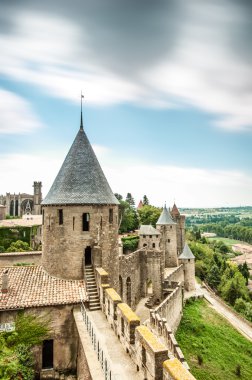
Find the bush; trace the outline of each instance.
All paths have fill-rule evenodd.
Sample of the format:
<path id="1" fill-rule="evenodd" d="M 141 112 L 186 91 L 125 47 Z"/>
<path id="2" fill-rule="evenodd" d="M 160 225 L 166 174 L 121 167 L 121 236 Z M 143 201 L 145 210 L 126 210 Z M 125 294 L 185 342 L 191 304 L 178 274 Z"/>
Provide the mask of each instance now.
<path id="1" fill-rule="evenodd" d="M 130 237 L 126 237 L 122 238 L 123 248 L 123 250 L 124 252 L 128 251 L 132 252 L 136 250 L 138 247 L 139 237 L 137 236 L 128 236 Z"/>

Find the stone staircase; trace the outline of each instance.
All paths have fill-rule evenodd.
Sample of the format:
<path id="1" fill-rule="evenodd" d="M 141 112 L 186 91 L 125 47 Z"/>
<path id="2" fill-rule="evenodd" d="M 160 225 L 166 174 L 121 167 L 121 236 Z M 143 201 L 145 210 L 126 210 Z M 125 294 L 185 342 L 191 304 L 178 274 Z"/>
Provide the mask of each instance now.
<path id="1" fill-rule="evenodd" d="M 89 309 L 90 311 L 99 310 L 101 309 L 97 287 L 95 279 L 95 276 L 93 267 L 91 265 L 85 267 L 85 274 L 86 286 L 89 299 Z"/>
<path id="2" fill-rule="evenodd" d="M 154 306 L 154 297 L 152 294 L 148 299 L 145 304 L 146 307 L 150 309 Z"/>

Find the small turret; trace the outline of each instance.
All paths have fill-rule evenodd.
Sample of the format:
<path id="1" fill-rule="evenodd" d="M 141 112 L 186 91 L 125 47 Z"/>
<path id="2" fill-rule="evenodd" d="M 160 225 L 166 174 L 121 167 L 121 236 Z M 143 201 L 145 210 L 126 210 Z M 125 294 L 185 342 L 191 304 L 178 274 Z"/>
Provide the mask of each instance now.
<path id="1" fill-rule="evenodd" d="M 175 203 L 174 204 L 171 211 L 171 215 L 174 221 L 176 222 L 177 226 L 177 247 L 178 255 L 182 253 L 183 248 L 185 244 L 185 216 L 180 214 L 180 213 Z"/>
<path id="2" fill-rule="evenodd" d="M 171 216 L 169 211 L 165 205 L 161 214 L 156 224 L 158 230 L 160 231 L 161 235 L 160 248 L 164 251 L 165 257 L 165 267 L 174 267 L 178 265 L 177 252 L 177 231 L 176 224 L 173 220 Z"/>
<path id="3" fill-rule="evenodd" d="M 187 243 L 186 242 L 182 253 L 180 254 L 179 259 L 179 263 L 184 265 L 184 284 L 185 290 L 190 291 L 191 291 L 195 289 L 195 257 L 192 252 Z"/>

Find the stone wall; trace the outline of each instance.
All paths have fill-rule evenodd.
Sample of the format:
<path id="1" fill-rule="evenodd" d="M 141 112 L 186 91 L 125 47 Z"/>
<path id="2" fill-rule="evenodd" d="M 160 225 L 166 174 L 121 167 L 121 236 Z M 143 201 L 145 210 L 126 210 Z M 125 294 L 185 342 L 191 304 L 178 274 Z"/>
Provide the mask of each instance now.
<path id="1" fill-rule="evenodd" d="M 33 251 L 31 252 L 21 252 L 5 253 L 1 253 L 0 256 L 0 266 L 11 266 L 22 263 L 29 264 L 40 265 L 41 263 L 42 252 L 40 251 Z"/>
<path id="2" fill-rule="evenodd" d="M 176 268 L 174 268 L 174 270 L 170 272 L 168 276 L 165 277 L 164 281 L 169 284 L 173 282 L 177 282 L 183 283 L 184 281 L 184 269 L 183 264 L 181 264 Z"/>
<path id="3" fill-rule="evenodd" d="M 175 359 L 168 360 L 163 363 L 164 370 L 163 371 L 163 380 L 182 380 L 180 379 L 187 380 L 195 380 L 194 376 L 184 368 L 182 364 L 180 363 L 178 359 L 174 358 Z"/>
<path id="4" fill-rule="evenodd" d="M 49 320 L 49 325 L 50 331 L 48 339 L 53 339 L 53 342 L 54 372 L 62 373 L 69 372 L 76 373 L 76 367 L 78 343 L 78 336 L 73 314 L 73 306 L 69 305 L 59 306 L 41 307 L 25 309 L 24 313 L 31 313 L 39 316 L 43 316 Z M 0 323 L 14 321 L 18 311 L 14 310 L 12 311 L 1 311 L 0 316 Z M 36 362 L 36 371 L 39 373 L 42 369 L 42 346 L 39 346 L 34 350 Z"/>
<path id="5" fill-rule="evenodd" d="M 151 281 L 153 289 L 153 296 L 155 300 L 162 300 L 162 283 L 164 272 L 164 256 L 162 251 L 156 250 L 150 250 L 140 249 L 132 253 L 119 256 L 119 293 L 124 303 L 125 302 L 134 309 L 140 300 L 142 298 L 147 296 L 147 284 Z"/>
<path id="6" fill-rule="evenodd" d="M 83 279 L 83 263 L 87 257 L 87 249 L 91 248 L 91 261 L 94 266 L 102 267 L 109 272 L 111 284 L 117 289 L 118 283 L 118 205 L 87 205 L 69 206 L 43 206 L 42 210 L 44 223 L 43 226 L 43 247 L 42 264 L 49 274 L 58 277 L 68 279 Z M 83 231 L 83 225 L 82 218 L 84 213 L 89 214 L 89 231 Z M 60 225 L 59 210 L 63 211 L 63 220 Z M 113 221 L 109 220 L 110 210 L 113 210 Z"/>
<path id="7" fill-rule="evenodd" d="M 183 313 L 183 291 L 181 283 L 174 284 L 175 288 L 173 290 L 158 307 L 154 309 L 154 313 L 158 313 L 161 318 L 165 318 L 168 322 L 173 332 L 175 332 L 181 320 Z"/>
<path id="8" fill-rule="evenodd" d="M 176 224 L 171 224 L 173 225 L 157 225 L 157 228 L 161 234 L 160 237 L 160 248 L 165 254 L 165 267 L 175 267 L 178 265 L 177 252 L 177 233 Z"/>

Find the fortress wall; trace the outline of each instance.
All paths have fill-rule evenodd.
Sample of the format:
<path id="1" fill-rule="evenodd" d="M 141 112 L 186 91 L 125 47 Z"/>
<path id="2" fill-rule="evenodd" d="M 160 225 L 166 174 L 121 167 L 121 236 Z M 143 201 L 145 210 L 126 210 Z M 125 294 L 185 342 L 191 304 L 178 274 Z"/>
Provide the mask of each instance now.
<path id="1" fill-rule="evenodd" d="M 0 256 L 0 266 L 11 266 L 22 263 L 28 264 L 41 265 L 41 261 L 42 253 L 41 251 L 33 251 L 31 252 L 21 252 L 5 253 L 1 253 Z"/>
<path id="2" fill-rule="evenodd" d="M 178 283 L 176 287 L 165 299 L 154 311 L 156 313 L 162 318 L 164 318 L 168 321 L 170 328 L 171 326 L 172 331 L 176 331 L 176 330 L 179 325 L 183 312 L 183 294 L 182 287 L 181 283 Z"/>
<path id="3" fill-rule="evenodd" d="M 175 268 L 173 272 L 171 272 L 167 277 L 166 275 L 165 280 L 164 278 L 165 283 L 169 283 L 170 284 L 172 282 L 183 283 L 184 281 L 184 268 L 183 264 L 181 264 L 176 268 Z"/>

